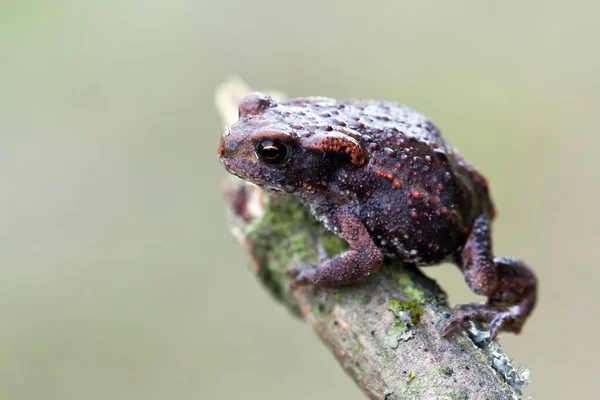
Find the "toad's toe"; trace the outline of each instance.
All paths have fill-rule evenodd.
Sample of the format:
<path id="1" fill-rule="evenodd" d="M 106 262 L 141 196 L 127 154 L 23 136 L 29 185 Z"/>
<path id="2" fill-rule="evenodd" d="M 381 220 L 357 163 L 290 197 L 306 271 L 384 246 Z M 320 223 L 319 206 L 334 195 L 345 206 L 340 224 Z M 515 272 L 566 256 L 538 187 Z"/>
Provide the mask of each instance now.
<path id="1" fill-rule="evenodd" d="M 490 340 L 494 340 L 500 331 L 510 331 L 518 333 L 521 328 L 518 323 L 518 311 L 515 306 L 501 307 L 491 306 L 487 304 L 464 304 L 456 307 L 453 314 L 444 327 L 442 331 L 442 335 L 446 335 L 455 328 L 464 322 L 473 321 L 477 321 L 486 323 L 490 331 Z"/>
<path id="2" fill-rule="evenodd" d="M 287 269 L 286 274 L 295 279 L 290 286 L 292 290 L 297 288 L 301 286 L 312 284 L 315 282 L 315 278 L 318 268 L 316 265 L 308 264 L 299 264 Z"/>

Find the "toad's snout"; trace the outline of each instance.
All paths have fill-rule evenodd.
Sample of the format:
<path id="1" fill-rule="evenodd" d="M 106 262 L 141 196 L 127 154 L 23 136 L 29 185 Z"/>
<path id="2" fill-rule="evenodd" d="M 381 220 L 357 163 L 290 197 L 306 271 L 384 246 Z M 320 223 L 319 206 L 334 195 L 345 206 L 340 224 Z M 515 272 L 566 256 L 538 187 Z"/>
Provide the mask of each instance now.
<path id="1" fill-rule="evenodd" d="M 227 138 L 226 135 L 223 135 L 220 140 L 220 142 L 217 151 L 217 155 L 222 158 L 231 158 L 236 157 L 237 153 L 239 153 L 239 142 L 233 139 Z"/>
<path id="2" fill-rule="evenodd" d="M 220 158 L 221 157 L 224 155 L 225 143 L 223 136 L 221 136 L 220 142 L 217 150 L 217 154 Z"/>

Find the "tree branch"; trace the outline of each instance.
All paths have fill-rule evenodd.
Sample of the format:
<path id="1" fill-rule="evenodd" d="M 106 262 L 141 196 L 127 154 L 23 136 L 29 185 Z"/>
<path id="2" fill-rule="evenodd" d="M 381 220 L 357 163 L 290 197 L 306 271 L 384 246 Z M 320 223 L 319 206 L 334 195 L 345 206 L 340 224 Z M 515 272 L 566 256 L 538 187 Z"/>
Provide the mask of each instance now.
<path id="1" fill-rule="evenodd" d="M 441 337 L 440 330 L 450 315 L 444 292 L 431 280 L 414 267 L 397 262 L 387 261 L 379 273 L 369 277 L 359 285 L 336 289 L 304 287 L 291 292 L 285 269 L 298 262 L 316 262 L 319 252 L 325 251 L 331 257 L 345 248 L 345 243 L 315 220 L 306 208 L 293 198 L 268 195 L 255 186 L 238 180 L 225 181 L 222 190 L 230 210 L 232 231 L 250 256 L 253 269 L 267 289 L 292 312 L 309 322 L 362 390 L 372 399 L 519 399 L 522 387 L 528 382 L 528 371 L 515 368 L 508 357 L 494 344 L 489 342 L 487 333 L 472 323 L 465 324 L 466 330 L 458 329 L 446 337 Z M 230 80 L 217 90 L 217 106 L 226 124 L 232 124 L 237 117 L 237 102 L 249 89 L 239 80 Z"/>

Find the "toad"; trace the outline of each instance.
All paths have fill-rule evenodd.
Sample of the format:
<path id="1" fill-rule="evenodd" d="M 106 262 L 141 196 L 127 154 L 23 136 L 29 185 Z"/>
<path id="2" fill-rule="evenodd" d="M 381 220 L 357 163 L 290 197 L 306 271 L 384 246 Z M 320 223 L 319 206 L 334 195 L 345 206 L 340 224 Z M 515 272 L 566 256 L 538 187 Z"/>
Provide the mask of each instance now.
<path id="1" fill-rule="evenodd" d="M 469 287 L 476 293 L 488 298 L 487 303 L 458 305 L 441 332 L 445 335 L 464 321 L 476 320 L 488 324 L 492 340 L 501 331 L 519 332 L 536 303 L 536 279 L 531 269 L 522 261 L 514 258 L 493 257 L 490 226 L 495 214 L 486 179 L 455 150 L 429 119 L 409 107 L 392 102 L 350 100 L 342 102 L 322 97 L 308 97 L 276 102 L 267 95 L 255 92 L 248 95 L 239 103 L 239 121 L 225 130 L 218 148 L 219 161 L 230 173 L 272 192 L 291 195 L 300 199 L 327 228 L 344 239 L 350 245 L 347 250 L 318 264 L 291 268 L 290 273 L 296 278 L 291 286 L 310 285 L 333 287 L 352 284 L 379 269 L 385 256 L 422 266 L 427 266 L 449 261 L 455 263 L 462 272 Z"/>

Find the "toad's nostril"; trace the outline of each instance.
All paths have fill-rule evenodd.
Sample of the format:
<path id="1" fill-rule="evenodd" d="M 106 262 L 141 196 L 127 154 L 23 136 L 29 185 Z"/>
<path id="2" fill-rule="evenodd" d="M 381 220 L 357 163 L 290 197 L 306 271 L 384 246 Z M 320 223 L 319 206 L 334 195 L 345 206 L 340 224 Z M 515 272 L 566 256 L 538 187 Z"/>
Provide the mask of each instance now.
<path id="1" fill-rule="evenodd" d="M 236 151 L 239 151 L 239 142 L 235 140 L 230 139 L 226 139 L 225 136 L 222 136 L 218 147 L 217 152 L 218 156 L 223 157 L 230 157 L 235 155 Z"/>

